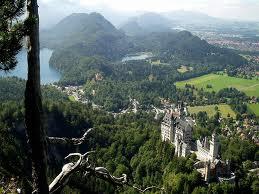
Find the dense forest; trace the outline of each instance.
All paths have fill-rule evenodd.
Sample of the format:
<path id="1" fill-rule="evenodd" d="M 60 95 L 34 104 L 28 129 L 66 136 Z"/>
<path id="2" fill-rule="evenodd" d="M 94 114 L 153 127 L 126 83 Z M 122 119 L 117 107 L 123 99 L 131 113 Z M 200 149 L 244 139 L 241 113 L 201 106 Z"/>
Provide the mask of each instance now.
<path id="1" fill-rule="evenodd" d="M 39 145 L 46 146 L 48 155 L 43 153 L 47 158 L 48 167 L 46 189 L 51 182 L 60 172 L 65 163 L 69 166 L 65 157 L 72 152 L 85 153 L 93 150 L 89 156 L 90 163 L 96 167 L 103 166 L 113 175 L 118 177 L 127 173 L 127 184 L 118 186 L 108 178 L 108 182 L 80 171 L 72 174 L 62 192 L 67 193 L 124 193 L 131 194 L 138 192 L 133 187 L 145 188 L 151 186 L 156 186 L 148 193 L 210 193 L 214 194 L 223 193 L 259 193 L 259 181 L 256 172 L 249 171 L 253 168 L 253 162 L 259 160 L 259 147 L 251 141 L 245 138 L 241 139 L 238 133 L 234 131 L 235 119 L 241 123 L 248 118 L 255 118 L 254 114 L 249 113 L 246 103 L 251 99 L 243 93 L 233 88 L 226 88 L 219 91 L 210 93 L 196 88 L 192 85 L 187 85 L 182 90 L 175 87 L 174 82 L 213 72 L 225 70 L 229 72 L 246 64 L 246 60 L 233 51 L 212 46 L 205 41 L 187 31 L 177 32 L 154 32 L 147 35 L 128 36 L 116 28 L 100 14 L 96 13 L 89 14 L 73 14 L 67 17 L 51 29 L 41 32 L 41 46 L 54 49 L 50 62 L 51 66 L 62 73 L 62 77 L 56 86 L 50 85 L 40 86 L 38 49 L 39 43 L 32 35 L 37 35 L 38 23 L 33 21 L 33 17 L 28 20 L 35 29 L 35 33 L 29 35 L 30 40 L 38 42 L 34 46 L 38 53 L 30 57 L 31 52 L 28 52 L 29 72 L 27 81 L 15 77 L 9 78 L 0 78 L 0 193 L 6 191 L 11 187 L 22 188 L 32 180 L 31 173 L 34 169 L 29 162 L 38 143 L 30 143 L 34 136 L 38 136 L 35 129 L 39 129 Z M 234 183 L 213 181 L 209 185 L 194 167 L 198 157 L 193 153 L 185 157 L 175 157 L 174 145 L 161 141 L 160 127 L 162 115 L 155 116 L 150 110 L 153 106 L 160 107 L 162 99 L 170 103 L 182 101 L 191 106 L 223 103 L 230 105 L 237 114 L 236 118 L 222 118 L 218 110 L 214 116 L 210 116 L 205 112 L 201 112 L 191 115 L 196 121 L 191 142 L 206 136 L 211 136 L 214 131 L 218 133 L 221 147 L 220 152 L 223 161 L 230 160 L 230 169 L 236 175 Z M 100 107 L 94 109 L 91 103 L 85 104 L 71 100 L 67 95 L 61 92 L 65 87 L 71 85 L 82 86 L 86 98 Z M 80 138 L 89 128 L 93 129 L 87 137 L 87 141 L 79 145 L 63 144 L 59 145 L 51 144 L 49 137 Z M 146 60 L 130 61 L 121 61 L 123 56 L 140 52 L 147 52 L 152 53 L 152 57 Z M 113 112 L 118 112 L 129 107 L 132 99 L 137 99 L 141 107 L 138 111 L 114 116 Z M 227 126 L 234 132 L 230 135 L 226 135 L 224 129 Z M 185 73 L 178 70 L 183 66 L 187 68 Z M 32 157 L 32 165 L 41 168 L 34 163 L 36 159 Z M 34 4 L 35 12 L 38 4 Z M 42 160 L 44 165 L 44 158 L 36 158 Z M 45 129 L 48 137 L 45 138 Z"/>
<path id="2" fill-rule="evenodd" d="M 127 107 L 129 103 L 130 99 L 136 99 L 146 108 L 152 105 L 160 106 L 160 98 L 176 99 L 174 82 L 226 69 L 231 70 L 246 64 L 246 60 L 233 51 L 216 47 L 211 45 L 197 37 L 186 31 L 178 32 L 171 31 L 161 32 L 154 32 L 147 35 L 129 36 L 118 30 L 100 14 L 94 13 L 90 14 L 73 14 L 65 18 L 53 28 L 48 31 L 42 32 L 41 45 L 54 49 L 50 62 L 51 66 L 60 71 L 62 75 L 58 85 L 64 86 L 73 85 L 84 85 L 86 97 L 95 103 L 102 106 L 107 110 L 117 112 Z M 152 53 L 153 57 L 147 60 L 133 61 L 121 61 L 122 57 L 128 54 L 137 53 L 139 52 L 147 52 Z M 190 69 L 183 74 L 177 70 L 183 65 Z M 72 23 L 73 27 L 68 27 L 67 23 Z M 97 74 L 101 79 L 96 79 Z"/>
<path id="3" fill-rule="evenodd" d="M 196 160 L 195 155 L 191 155 L 186 158 L 178 158 L 174 156 L 174 148 L 170 145 L 166 143 L 162 143 L 160 139 L 160 122 L 153 119 L 154 115 L 143 112 L 127 114 L 116 118 L 102 111 L 94 110 L 89 106 L 83 106 L 78 103 L 74 103 L 67 101 L 57 103 L 46 99 L 44 105 L 44 111 L 48 128 L 48 135 L 55 136 L 78 137 L 88 128 L 94 127 L 94 130 L 88 139 L 86 144 L 79 147 L 63 146 L 49 146 L 50 154 L 48 161 L 50 165 L 49 176 L 50 180 L 57 175 L 63 162 L 64 156 L 76 149 L 83 153 L 88 150 L 96 150 L 96 153 L 91 156 L 91 159 L 96 162 L 96 165 L 106 166 L 113 174 L 118 175 L 126 172 L 129 176 L 130 182 L 142 187 L 153 185 L 164 187 L 166 193 L 236 193 L 236 191 L 254 193 L 258 192 L 258 179 L 252 174 L 246 173 L 250 165 L 243 167 L 242 162 L 257 160 L 259 156 L 258 147 L 246 140 L 241 140 L 236 137 L 229 139 L 221 135 L 222 150 L 221 148 L 223 159 L 230 159 L 233 171 L 239 172 L 239 176 L 236 185 L 232 185 L 227 183 L 214 183 L 207 186 L 202 180 L 199 173 L 192 168 Z M 5 141 L 1 141 L 0 161 L 1 165 L 0 171 L 1 175 L 5 175 L 17 177 L 26 174 L 26 157 L 25 142 L 22 104 L 18 102 L 10 101 L 1 104 L 0 114 L 1 138 L 5 138 Z M 87 177 L 83 178 L 80 173 L 72 176 L 67 186 L 64 190 L 64 193 L 76 192 L 82 190 L 93 193 L 135 193 L 136 191 L 129 187 L 117 188 L 108 183 L 95 178 Z M 212 118 L 208 120 L 207 127 L 211 133 L 209 126 L 216 121 Z M 198 125 L 204 124 L 201 119 Z"/>

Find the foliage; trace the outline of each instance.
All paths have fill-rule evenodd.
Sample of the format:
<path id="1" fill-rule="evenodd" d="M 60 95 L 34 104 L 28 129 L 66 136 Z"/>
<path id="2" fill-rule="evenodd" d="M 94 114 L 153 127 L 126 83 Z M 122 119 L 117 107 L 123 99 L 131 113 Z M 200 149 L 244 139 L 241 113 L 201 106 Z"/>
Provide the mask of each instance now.
<path id="1" fill-rule="evenodd" d="M 24 27 L 22 23 L 18 21 L 18 18 L 23 14 L 25 2 L 24 0 L 16 0 L 12 1 L 6 0 L 2 0 L 0 4 L 0 19 L 1 17 L 0 24 L 0 54 L 1 52 L 0 59 L 0 70 L 8 71 L 9 70 L 13 69 L 16 65 L 17 64 L 16 57 L 17 53 L 21 50 L 22 46 L 22 41 L 25 34 L 25 32 Z"/>
<path id="2" fill-rule="evenodd" d="M 25 84 L 25 80 L 19 78 L 13 77 L 8 77 L 6 78 L 0 78 L 0 100 L 1 102 L 12 101 L 20 101 L 24 100 Z M 42 86 L 42 92 L 43 100 L 48 99 L 52 99 L 53 101 L 57 101 L 66 100 L 69 98 L 66 95 L 59 91 L 54 87 L 49 85 L 45 85 L 47 86 Z"/>
<path id="3" fill-rule="evenodd" d="M 218 191 L 228 193 L 233 191 L 233 185 L 217 184 L 207 187 L 203 182 L 199 173 L 192 168 L 195 161 L 195 157 L 185 158 L 180 158 L 174 157 L 174 148 L 169 144 L 161 142 L 159 128 L 160 122 L 154 120 L 152 114 L 141 112 L 122 115 L 115 118 L 111 115 L 99 110 L 92 110 L 91 106 L 86 106 L 81 104 L 68 101 L 55 102 L 48 100 L 44 102 L 44 111 L 47 119 L 48 135 L 53 136 L 80 137 L 86 129 L 94 127 L 94 130 L 89 137 L 86 145 L 81 145 L 77 151 L 83 153 L 89 150 L 96 150 L 96 153 L 89 158 L 95 162 L 97 166 L 103 166 L 107 167 L 109 171 L 115 175 L 119 175 L 127 172 L 130 182 L 142 187 L 153 185 L 164 187 L 167 193 L 196 193 L 199 191 L 210 191 L 215 193 Z M 1 104 L 0 113 L 1 137 L 9 141 L 3 141 L 1 154 L 6 154 L 4 158 L 9 158 L 6 164 L 1 156 L 0 158 L 1 166 L 1 172 L 10 176 L 14 174 L 12 168 L 23 164 L 25 158 L 18 156 L 26 156 L 25 150 L 14 148 L 16 146 L 20 148 L 21 144 L 25 144 L 25 137 L 23 123 L 23 109 L 21 105 L 13 102 Z M 84 191 L 90 193 L 135 193 L 135 191 L 128 187 L 118 188 L 106 182 L 96 178 L 86 177 L 82 178 L 82 174 L 76 174 L 71 179 L 65 189 L 66 192 Z M 247 141 L 242 141 L 239 139 L 232 140 L 222 138 L 223 157 L 230 159 L 232 164 L 238 163 L 248 160 L 253 160 L 257 147 Z M 68 153 L 73 152 L 75 148 L 68 146 L 53 146 L 50 147 L 49 164 L 50 169 L 49 178 L 51 180 L 58 174 L 64 158 Z M 257 187 L 251 185 L 256 185 L 255 178 L 245 177 L 240 180 L 240 188 L 249 192 Z M 9 159 L 15 161 L 15 165 L 10 165 Z M 27 172 L 28 170 L 21 168 L 21 173 Z M 232 165 L 234 170 L 237 165 Z M 11 157 L 15 155 L 16 159 Z M 11 140 L 8 136 L 12 136 Z"/>

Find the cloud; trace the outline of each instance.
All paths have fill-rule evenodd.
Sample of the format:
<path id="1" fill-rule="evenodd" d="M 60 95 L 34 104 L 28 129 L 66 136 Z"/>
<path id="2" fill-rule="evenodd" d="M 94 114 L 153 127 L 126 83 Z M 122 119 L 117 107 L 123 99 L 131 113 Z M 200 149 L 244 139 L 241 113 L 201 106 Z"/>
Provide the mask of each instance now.
<path id="1" fill-rule="evenodd" d="M 40 8 L 40 12 L 44 17 L 48 15 L 48 13 L 53 16 L 57 15 L 61 15 L 63 16 L 68 15 L 74 12 L 87 12 L 91 11 L 104 12 L 110 11 L 117 12 L 129 13 L 145 11 L 160 12 L 165 12 L 175 10 L 197 11 L 200 12 L 217 17 L 225 18 L 229 19 L 248 20 L 259 20 L 259 0 L 39 0 Z"/>

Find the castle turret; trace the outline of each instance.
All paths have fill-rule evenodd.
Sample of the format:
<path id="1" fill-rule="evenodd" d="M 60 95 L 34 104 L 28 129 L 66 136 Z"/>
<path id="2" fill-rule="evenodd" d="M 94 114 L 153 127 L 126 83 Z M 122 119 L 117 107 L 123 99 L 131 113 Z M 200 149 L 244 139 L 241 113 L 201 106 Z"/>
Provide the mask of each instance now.
<path id="1" fill-rule="evenodd" d="M 211 142 L 210 140 L 210 145 L 209 156 L 211 161 L 213 161 L 217 158 L 219 151 L 219 141 L 217 136 L 215 132 L 213 132 Z"/>
<path id="2" fill-rule="evenodd" d="M 204 178 L 206 182 L 209 182 L 210 180 L 210 171 L 211 165 L 210 161 L 211 160 L 205 162 L 205 171 Z"/>
<path id="3" fill-rule="evenodd" d="M 185 116 L 184 105 L 184 104 L 182 101 L 178 103 L 178 108 L 179 116 L 182 120 Z"/>

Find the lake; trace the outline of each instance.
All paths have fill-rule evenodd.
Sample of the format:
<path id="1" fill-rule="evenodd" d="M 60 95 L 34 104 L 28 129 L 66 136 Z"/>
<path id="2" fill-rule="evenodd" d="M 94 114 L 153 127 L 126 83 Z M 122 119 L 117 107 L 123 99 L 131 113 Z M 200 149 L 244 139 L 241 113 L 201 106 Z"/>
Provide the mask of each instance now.
<path id="1" fill-rule="evenodd" d="M 128 61 L 139 60 L 144 60 L 149 58 L 153 56 L 152 55 L 151 53 L 137 53 L 139 54 L 129 55 L 128 55 L 123 58 L 122 57 L 122 62 Z"/>
<path id="2" fill-rule="evenodd" d="M 45 48 L 40 50 L 41 73 L 41 84 L 48 84 L 59 81 L 61 76 L 59 72 L 49 66 L 49 60 L 51 56 L 53 51 L 49 49 Z M 7 73 L 0 71 L 0 77 L 2 77 L 15 76 L 20 78 L 27 79 L 27 54 L 26 50 L 22 50 L 17 56 L 17 59 L 18 63 L 15 69 Z"/>

